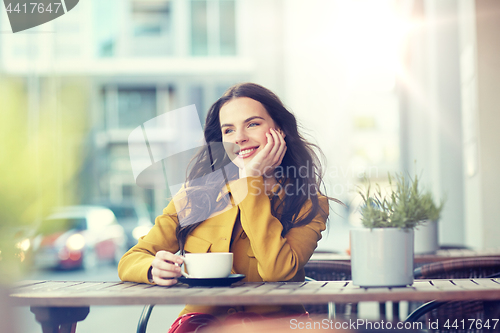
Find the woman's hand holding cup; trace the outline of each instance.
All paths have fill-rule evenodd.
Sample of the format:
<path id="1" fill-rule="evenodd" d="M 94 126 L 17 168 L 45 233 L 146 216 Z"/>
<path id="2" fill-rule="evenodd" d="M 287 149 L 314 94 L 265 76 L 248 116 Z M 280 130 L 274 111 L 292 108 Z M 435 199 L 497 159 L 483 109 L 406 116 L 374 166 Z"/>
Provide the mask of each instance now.
<path id="1" fill-rule="evenodd" d="M 158 251 L 151 265 L 150 274 L 151 272 L 150 280 L 158 285 L 164 286 L 168 286 L 173 285 L 177 283 L 177 278 L 181 276 L 181 268 L 180 266 L 183 262 L 183 258 L 172 253 L 167 251 Z"/>

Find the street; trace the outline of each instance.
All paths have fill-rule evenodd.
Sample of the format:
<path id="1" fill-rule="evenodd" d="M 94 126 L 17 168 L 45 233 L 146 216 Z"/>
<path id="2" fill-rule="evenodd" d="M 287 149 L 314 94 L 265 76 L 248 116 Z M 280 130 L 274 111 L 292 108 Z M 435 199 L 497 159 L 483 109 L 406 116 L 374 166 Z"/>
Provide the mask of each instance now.
<path id="1" fill-rule="evenodd" d="M 97 333 L 101 332 L 110 333 L 119 333 L 136 332 L 138 320 L 144 306 L 125 306 L 121 307 L 113 306 L 91 306 L 89 316 L 83 321 L 78 323 L 76 333 Z M 100 266 L 90 271 L 79 270 L 71 271 L 34 271 L 27 275 L 24 279 L 37 280 L 65 280 L 69 281 L 73 280 L 78 281 L 119 281 L 116 268 L 110 265 L 105 266 Z M 171 306 L 156 306 L 153 311 L 149 322 L 147 332 L 166 332 L 179 313 L 182 309 L 184 305 L 173 305 Z M 40 324 L 35 321 L 34 314 L 30 312 L 29 307 L 20 307 L 15 309 L 16 320 L 19 333 L 42 333 Z"/>

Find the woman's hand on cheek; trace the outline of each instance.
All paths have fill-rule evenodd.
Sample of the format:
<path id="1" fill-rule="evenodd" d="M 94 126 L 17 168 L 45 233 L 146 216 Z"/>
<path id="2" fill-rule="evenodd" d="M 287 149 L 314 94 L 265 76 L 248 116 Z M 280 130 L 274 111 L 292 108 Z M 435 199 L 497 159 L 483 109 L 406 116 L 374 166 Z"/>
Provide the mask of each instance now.
<path id="1" fill-rule="evenodd" d="M 286 143 L 284 139 L 284 135 L 280 132 L 274 129 L 271 129 L 271 134 L 273 135 L 274 145 L 273 149 L 270 154 L 272 157 L 272 168 L 269 168 L 264 175 L 269 176 L 273 176 L 274 169 L 281 164 L 287 149 Z"/>
<path id="2" fill-rule="evenodd" d="M 280 165 L 287 149 L 284 139 L 282 134 L 271 128 L 270 133 L 265 133 L 268 140 L 264 148 L 245 166 L 244 170 L 240 170 L 240 176 L 259 176 L 263 175 L 267 177 L 272 176 L 274 169 L 279 165 Z"/>

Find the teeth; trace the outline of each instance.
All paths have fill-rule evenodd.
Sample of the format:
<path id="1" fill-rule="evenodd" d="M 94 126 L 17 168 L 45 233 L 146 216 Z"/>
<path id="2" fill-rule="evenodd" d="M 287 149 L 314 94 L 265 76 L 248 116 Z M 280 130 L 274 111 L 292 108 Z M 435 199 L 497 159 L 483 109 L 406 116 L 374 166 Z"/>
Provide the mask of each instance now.
<path id="1" fill-rule="evenodd" d="M 251 148 L 253 149 L 248 149 L 240 151 L 239 154 L 239 155 L 243 155 L 249 153 L 257 148 Z"/>

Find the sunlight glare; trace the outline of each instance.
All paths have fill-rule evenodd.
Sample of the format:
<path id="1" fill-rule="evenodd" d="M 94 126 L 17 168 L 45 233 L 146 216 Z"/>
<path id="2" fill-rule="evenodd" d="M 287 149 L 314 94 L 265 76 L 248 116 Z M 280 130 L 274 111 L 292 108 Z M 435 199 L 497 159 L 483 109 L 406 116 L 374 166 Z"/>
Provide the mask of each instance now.
<path id="1" fill-rule="evenodd" d="M 394 88 L 395 78 L 403 69 L 401 56 L 404 40 L 412 29 L 411 21 L 403 18 L 398 14 L 392 1 L 380 1 L 359 0 L 355 1 L 343 1 L 339 3 L 338 17 L 336 18 L 337 46 L 345 63 L 350 84 L 366 86 L 380 90 L 389 91 Z"/>

